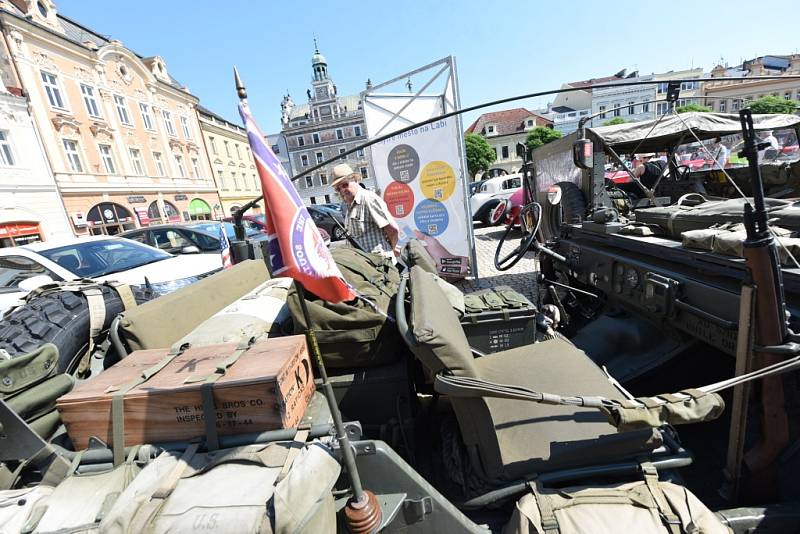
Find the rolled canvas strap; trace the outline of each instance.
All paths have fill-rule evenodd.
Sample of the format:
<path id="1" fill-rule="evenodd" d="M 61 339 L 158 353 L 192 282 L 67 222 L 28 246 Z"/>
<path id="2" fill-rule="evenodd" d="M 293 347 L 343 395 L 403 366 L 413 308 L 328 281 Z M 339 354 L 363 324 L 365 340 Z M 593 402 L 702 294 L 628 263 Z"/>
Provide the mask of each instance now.
<path id="1" fill-rule="evenodd" d="M 657 470 L 651 463 L 645 463 L 641 465 L 645 483 L 655 502 L 661 516 L 662 521 L 671 534 L 681 534 L 684 532 L 680 518 L 675 513 L 669 504 L 659 485 Z"/>
<path id="2" fill-rule="evenodd" d="M 113 393 L 112 400 L 112 443 L 114 463 L 115 467 L 123 462 L 124 454 L 124 397 L 126 393 L 144 383 L 160 371 L 181 354 L 189 347 L 188 343 L 177 347 L 173 347 L 170 351 L 167 356 L 154 365 L 142 372 L 140 376 L 124 385 L 118 386 L 113 385 L 106 388 L 106 393 Z"/>
<path id="3" fill-rule="evenodd" d="M 289 450 L 280 473 L 276 478 L 275 485 L 281 482 L 288 474 L 293 463 L 304 448 L 310 433 L 310 424 L 299 427 L 292 441 L 289 445 Z"/>
<path id="4" fill-rule="evenodd" d="M 204 425 L 208 450 L 215 450 L 219 448 L 219 442 L 218 433 L 216 425 L 217 413 L 213 395 L 213 387 L 215 382 L 220 379 L 253 344 L 255 338 L 248 338 L 240 341 L 236 349 L 231 355 L 218 365 L 214 372 L 208 375 L 204 376 L 197 375 L 193 377 L 189 377 L 183 382 L 190 383 L 203 382 L 201 388 L 201 393 L 202 405 L 204 416 Z"/>
<path id="5" fill-rule="evenodd" d="M 534 496 L 540 515 L 540 522 L 543 530 L 543 534 L 560 534 L 560 529 L 553 505 L 548 495 L 543 492 L 538 482 L 532 482 L 528 484 Z"/>
<path id="6" fill-rule="evenodd" d="M 132 290 L 129 285 L 120 282 L 113 281 L 109 282 L 105 282 L 105 284 L 115 289 L 119 296 L 125 310 L 129 310 L 138 306 L 138 304 Z"/>

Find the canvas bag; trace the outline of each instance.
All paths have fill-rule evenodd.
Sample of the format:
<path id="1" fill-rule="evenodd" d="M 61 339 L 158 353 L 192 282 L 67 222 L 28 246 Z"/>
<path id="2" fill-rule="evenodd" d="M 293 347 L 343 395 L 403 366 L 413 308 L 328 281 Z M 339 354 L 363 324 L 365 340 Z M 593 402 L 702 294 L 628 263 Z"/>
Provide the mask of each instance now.
<path id="1" fill-rule="evenodd" d="M 72 376 L 58 373 L 58 364 L 59 358 L 58 349 L 54 344 L 46 343 L 32 352 L 9 359 L 0 361 L 0 396 L 8 405 L 15 412 L 33 428 L 43 439 L 48 439 L 54 432 L 61 421 L 55 407 L 56 399 L 72 390 L 75 382 Z"/>
<path id="2" fill-rule="evenodd" d="M 51 494 L 53 490 L 52 486 L 40 485 L 35 487 L 22 489 L 0 491 L 0 534 L 16 534 L 20 532 L 27 521 L 31 513 L 37 502 Z"/>
<path id="3" fill-rule="evenodd" d="M 557 490 L 544 490 L 534 482 L 529 484 L 531 491 L 519 500 L 509 522 L 504 529 L 504 534 L 615 534 L 623 533 L 650 534 L 729 534 L 733 533 L 702 502 L 684 487 L 672 483 L 659 481 L 655 470 L 651 469 L 645 476 L 645 480 L 621 484 L 587 487 L 574 487 Z"/>
<path id="4" fill-rule="evenodd" d="M 206 453 L 196 453 L 196 444 L 183 453 L 165 452 L 148 465 L 119 497 L 100 525 L 101 533 L 176 533 L 209 530 L 219 533 L 246 533 L 335 532 L 335 509 L 331 490 L 340 472 L 340 466 L 323 446 L 313 443 L 308 446 L 295 442 L 251 445 Z"/>
<path id="5" fill-rule="evenodd" d="M 359 294 L 373 303 L 382 314 L 361 299 L 333 304 L 325 301 L 306 291 L 306 303 L 326 367 L 335 368 L 363 367 L 388 364 L 399 359 L 403 345 L 395 324 L 387 319 L 385 315 L 393 315 L 395 295 L 399 286 L 400 276 L 392 261 L 380 255 L 368 253 L 343 245 L 330 251 L 344 278 Z M 293 322 L 293 334 L 304 334 L 305 324 L 296 289 L 293 285 L 288 294 L 287 303 Z"/>
<path id="6" fill-rule="evenodd" d="M 110 470 L 99 473 L 78 474 L 74 473 L 80 461 L 80 453 L 74 459 L 72 469 L 73 473 L 57 486 L 49 496 L 36 504 L 21 533 L 33 533 L 37 534 L 66 532 L 75 533 L 97 533 L 100 521 L 111 507 L 124 489 L 133 481 L 141 469 L 137 462 L 138 447 L 134 447 L 130 452 L 125 462 Z"/>

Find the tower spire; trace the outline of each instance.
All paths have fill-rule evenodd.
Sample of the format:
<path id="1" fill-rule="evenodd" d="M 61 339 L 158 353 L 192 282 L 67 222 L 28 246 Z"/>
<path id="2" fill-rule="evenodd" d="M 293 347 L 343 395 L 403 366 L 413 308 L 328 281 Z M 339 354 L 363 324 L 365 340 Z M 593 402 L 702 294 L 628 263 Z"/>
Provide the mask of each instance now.
<path id="1" fill-rule="evenodd" d="M 318 55 L 319 51 L 316 37 L 314 34 L 313 39 L 315 49 L 315 53 L 317 53 Z"/>

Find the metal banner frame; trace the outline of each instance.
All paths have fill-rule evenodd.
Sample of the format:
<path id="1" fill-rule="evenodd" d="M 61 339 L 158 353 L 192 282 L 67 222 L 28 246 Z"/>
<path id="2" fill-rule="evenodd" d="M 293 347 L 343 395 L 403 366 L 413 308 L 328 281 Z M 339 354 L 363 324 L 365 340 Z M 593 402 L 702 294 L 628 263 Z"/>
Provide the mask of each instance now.
<path id="1" fill-rule="evenodd" d="M 454 56 L 449 56 L 429 64 L 402 74 L 372 87 L 361 93 L 361 100 L 365 115 L 365 130 L 368 138 L 375 138 L 428 119 L 445 114 L 459 111 L 461 106 L 458 84 L 456 60 Z M 458 158 L 461 168 L 459 180 L 464 201 L 463 210 L 468 231 L 470 268 L 468 275 L 478 279 L 478 269 L 474 241 L 474 234 L 469 203 L 463 127 L 461 114 L 456 114 L 456 120 Z M 425 80 L 420 89 L 412 94 L 381 91 L 397 83 L 418 75 L 425 75 L 420 77 Z M 409 116 L 413 103 L 424 104 L 426 100 L 433 100 L 435 104 L 430 111 L 430 115 L 422 118 Z M 391 116 L 376 128 L 371 128 L 366 118 L 368 108 L 372 108 Z M 389 109 L 380 103 L 382 97 L 404 97 L 409 99 L 396 111 Z M 444 79 L 444 89 L 434 94 L 425 93 L 434 83 Z M 370 164 L 373 175 L 377 177 L 370 153 Z"/>

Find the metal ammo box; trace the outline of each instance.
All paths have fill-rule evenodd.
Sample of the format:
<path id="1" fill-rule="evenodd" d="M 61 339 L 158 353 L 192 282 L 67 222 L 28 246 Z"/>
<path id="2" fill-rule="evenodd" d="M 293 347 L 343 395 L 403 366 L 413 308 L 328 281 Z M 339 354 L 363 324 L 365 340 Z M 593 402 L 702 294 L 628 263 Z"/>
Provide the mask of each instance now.
<path id="1" fill-rule="evenodd" d="M 536 308 L 526 297 L 507 286 L 498 286 L 493 288 L 481 290 L 464 295 L 465 303 L 465 313 L 461 320 L 462 326 L 471 347 L 485 353 L 497 352 L 534 343 L 535 339 L 535 320 Z"/>

